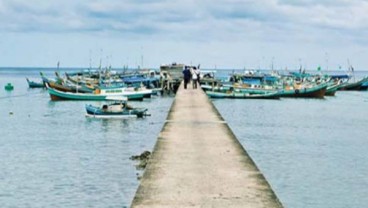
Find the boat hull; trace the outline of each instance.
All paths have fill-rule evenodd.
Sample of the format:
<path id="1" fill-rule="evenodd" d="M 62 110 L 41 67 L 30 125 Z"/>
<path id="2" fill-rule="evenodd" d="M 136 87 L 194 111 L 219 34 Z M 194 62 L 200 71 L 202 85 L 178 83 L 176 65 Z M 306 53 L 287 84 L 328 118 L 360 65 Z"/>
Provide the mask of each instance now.
<path id="1" fill-rule="evenodd" d="M 136 115 L 100 115 L 88 114 L 87 112 L 86 117 L 93 118 L 109 119 L 113 118 L 120 119 L 134 118 L 138 118 L 137 117 Z"/>
<path id="2" fill-rule="evenodd" d="M 346 91 L 358 91 L 367 90 L 368 86 L 363 86 L 362 84 L 358 84 L 352 83 L 354 84 L 347 85 L 340 88 L 339 90 Z"/>
<path id="3" fill-rule="evenodd" d="M 364 84 L 368 81 L 368 77 L 366 77 L 359 81 L 352 83 L 346 83 L 341 86 L 338 90 L 347 91 L 359 91 L 366 90 L 368 89 L 368 85 Z"/>
<path id="4" fill-rule="evenodd" d="M 40 82 L 40 83 L 32 81 L 27 78 L 26 78 L 29 88 L 44 88 L 45 86 L 43 82 Z"/>
<path id="5" fill-rule="evenodd" d="M 136 117 L 140 118 L 145 116 L 146 114 L 147 109 L 141 108 L 133 108 L 129 109 L 125 108 L 120 111 L 110 112 L 112 111 L 105 111 L 98 107 L 91 105 L 87 105 L 85 106 L 87 114 L 86 115 L 87 117 L 98 118 L 132 118 Z"/>
<path id="6" fill-rule="evenodd" d="M 322 84 L 311 88 L 298 89 L 292 90 L 283 90 L 279 92 L 279 96 L 281 97 L 300 98 L 324 98 L 327 88 L 327 84 Z"/>
<path id="7" fill-rule="evenodd" d="M 119 95 L 103 95 L 99 94 L 83 93 L 79 93 L 63 92 L 49 87 L 47 88 L 51 98 L 51 100 L 55 101 L 66 100 L 94 100 L 98 101 L 103 100 L 111 100 L 111 98 L 116 97 L 117 99 L 123 97 L 127 97 L 129 101 L 130 100 L 143 100 L 143 94 L 139 94 Z"/>
<path id="8" fill-rule="evenodd" d="M 334 85 L 327 87 L 325 94 L 325 96 L 335 96 L 336 92 L 340 86 L 340 84 L 335 84 L 337 85 Z"/>
<path id="9" fill-rule="evenodd" d="M 336 92 L 336 90 L 332 91 L 326 91 L 325 96 L 335 96 Z"/>
<path id="10" fill-rule="evenodd" d="M 206 93 L 209 97 L 214 98 L 221 98 L 240 99 L 279 99 L 279 96 L 277 92 L 273 93 L 263 94 L 253 94 L 234 92 L 227 92 L 229 93 L 222 92 L 206 91 Z"/>

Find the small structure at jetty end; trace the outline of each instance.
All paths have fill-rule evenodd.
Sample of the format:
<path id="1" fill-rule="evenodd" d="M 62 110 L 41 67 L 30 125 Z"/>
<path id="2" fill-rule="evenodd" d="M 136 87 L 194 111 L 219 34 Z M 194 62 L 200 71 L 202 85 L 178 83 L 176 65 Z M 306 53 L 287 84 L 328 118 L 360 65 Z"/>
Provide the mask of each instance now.
<path id="1" fill-rule="evenodd" d="M 183 78 L 183 74 L 182 72 L 185 66 L 185 64 L 178 64 L 175 62 L 171 64 L 164 64 L 160 66 L 160 72 L 161 78 L 160 80 L 163 92 L 164 93 L 172 93 L 170 92 L 176 93 L 177 90 Z"/>

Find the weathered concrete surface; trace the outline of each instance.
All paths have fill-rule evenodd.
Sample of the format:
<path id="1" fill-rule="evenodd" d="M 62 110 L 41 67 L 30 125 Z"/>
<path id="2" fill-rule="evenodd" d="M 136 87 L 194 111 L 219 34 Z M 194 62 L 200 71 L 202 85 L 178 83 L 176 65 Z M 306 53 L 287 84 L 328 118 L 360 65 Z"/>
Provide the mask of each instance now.
<path id="1" fill-rule="evenodd" d="M 164 126 L 161 132 L 132 204 L 132 207 L 219 207 L 243 207 L 256 208 L 260 207 L 269 208 L 282 206 L 271 188 L 250 157 L 239 143 L 228 126 L 202 90 L 190 88 L 184 91 L 182 83 L 179 89 Z"/>

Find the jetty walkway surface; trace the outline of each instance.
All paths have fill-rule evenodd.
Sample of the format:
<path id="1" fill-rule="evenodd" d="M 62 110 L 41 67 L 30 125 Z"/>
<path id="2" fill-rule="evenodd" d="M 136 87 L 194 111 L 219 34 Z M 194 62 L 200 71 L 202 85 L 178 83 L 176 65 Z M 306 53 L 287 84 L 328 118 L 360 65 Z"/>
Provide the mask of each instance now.
<path id="1" fill-rule="evenodd" d="M 157 141 L 152 154 L 132 203 L 131 207 L 232 207 L 255 208 L 262 207 L 266 208 L 283 207 L 277 197 L 264 177 L 221 116 L 206 95 L 201 89 L 194 89 L 190 86 L 185 90 L 182 83 L 178 90 L 167 119 Z"/>

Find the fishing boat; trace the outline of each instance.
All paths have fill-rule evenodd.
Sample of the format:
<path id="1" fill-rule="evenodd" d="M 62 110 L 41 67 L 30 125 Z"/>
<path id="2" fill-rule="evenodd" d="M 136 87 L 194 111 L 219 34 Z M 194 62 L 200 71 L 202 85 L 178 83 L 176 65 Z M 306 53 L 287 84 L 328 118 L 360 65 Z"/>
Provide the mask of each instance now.
<path id="1" fill-rule="evenodd" d="M 304 98 L 324 98 L 325 93 L 327 89 L 328 83 L 323 83 L 309 87 L 303 86 L 296 88 L 286 88 L 282 90 L 279 91 L 279 96 L 282 97 Z"/>
<path id="2" fill-rule="evenodd" d="M 122 80 L 123 83 L 128 86 L 139 87 L 143 86 L 147 88 L 147 89 L 151 89 L 153 92 L 153 94 L 159 94 L 162 90 L 162 88 L 160 88 L 160 82 L 159 78 L 153 77 L 154 76 L 148 77 L 142 74 L 140 74 L 138 75 L 126 77 L 123 77 Z"/>
<path id="3" fill-rule="evenodd" d="M 204 84 L 205 85 L 201 85 L 201 88 L 205 91 L 209 90 L 210 91 L 225 92 L 234 90 L 235 92 L 239 92 L 249 94 L 263 94 L 274 93 L 278 91 L 279 90 L 275 87 L 266 85 L 253 85 L 234 83 L 220 83 L 220 84 L 212 86 Z"/>
<path id="4" fill-rule="evenodd" d="M 69 73 L 65 73 L 66 77 L 66 79 L 75 84 L 82 85 L 80 84 L 93 85 L 91 86 L 100 84 L 99 83 L 99 78 L 98 76 L 99 74 L 87 76 L 81 76 L 75 75 L 73 76 Z"/>
<path id="5" fill-rule="evenodd" d="M 366 77 L 356 82 L 347 82 L 339 87 L 338 90 L 350 91 L 357 90 L 367 90 L 368 86 L 364 84 L 368 81 L 368 77 Z"/>
<path id="6" fill-rule="evenodd" d="M 56 89 L 60 91 L 66 92 L 81 93 L 93 93 L 94 90 L 92 89 L 86 88 L 81 85 L 77 85 L 68 81 L 64 81 L 58 74 L 56 71 L 55 73 L 57 76 L 57 81 L 55 81 L 52 79 L 50 79 L 45 76 L 44 76 L 42 72 L 40 72 L 43 82 L 48 84 L 49 86 L 50 87 Z"/>
<path id="7" fill-rule="evenodd" d="M 59 82 L 49 81 L 48 83 L 50 87 L 64 92 L 84 93 L 93 93 L 94 90 L 87 88 L 85 88 L 81 85 L 75 85 L 71 83 L 67 83 L 67 82 L 60 84 L 57 83 Z"/>
<path id="8" fill-rule="evenodd" d="M 43 82 L 38 82 L 32 81 L 27 78 L 26 79 L 29 86 L 29 88 L 44 88 L 45 86 Z"/>
<path id="9" fill-rule="evenodd" d="M 223 92 L 210 91 L 206 91 L 206 94 L 211 98 L 222 98 L 241 99 L 279 99 L 280 96 L 279 96 L 278 92 L 274 92 L 259 94 L 255 94 L 240 92 L 233 91 Z"/>
<path id="10" fill-rule="evenodd" d="M 150 98 L 153 93 L 154 92 L 150 89 L 145 88 L 144 86 L 136 87 L 125 87 L 127 86 L 119 87 L 108 86 L 102 87 L 100 86 L 99 88 L 94 91 L 94 93 L 99 94 L 105 94 L 109 95 L 110 94 L 112 95 L 117 94 L 121 94 L 126 96 L 127 98 L 128 96 L 128 100 L 136 100 L 136 97 L 139 101 L 140 97 L 149 98 Z"/>
<path id="11" fill-rule="evenodd" d="M 121 99 L 121 97 L 127 97 L 129 101 L 130 100 L 143 100 L 145 94 L 137 92 L 133 91 L 129 91 L 121 89 L 100 90 L 100 89 L 96 90 L 95 93 L 81 93 L 65 92 L 52 88 L 46 83 L 46 85 L 49 95 L 50 93 L 51 100 L 55 101 L 62 100 L 102 100 Z"/>
<path id="12" fill-rule="evenodd" d="M 90 104 L 88 104 L 85 106 L 87 114 L 86 115 L 87 117 L 100 118 L 127 118 L 136 117 L 140 118 L 148 115 L 147 112 L 147 108 L 135 108 L 127 104 L 127 99 L 123 97 L 122 98 L 118 100 L 114 99 L 113 103 L 108 104 L 104 104 L 100 107 L 94 106 Z"/>

